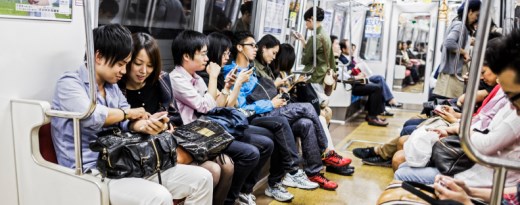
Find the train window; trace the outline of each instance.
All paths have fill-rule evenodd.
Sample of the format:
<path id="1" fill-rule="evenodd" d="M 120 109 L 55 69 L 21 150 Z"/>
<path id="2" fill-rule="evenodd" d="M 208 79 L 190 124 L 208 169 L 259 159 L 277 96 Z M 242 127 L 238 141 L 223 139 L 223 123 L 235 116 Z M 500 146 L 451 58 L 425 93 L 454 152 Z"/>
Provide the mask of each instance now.
<path id="1" fill-rule="evenodd" d="M 383 26 L 384 22 L 382 18 L 373 11 L 368 10 L 366 13 L 365 23 L 364 28 L 361 45 L 360 53 L 360 57 L 365 60 L 379 61 L 382 59 L 383 35 Z"/>
<path id="2" fill-rule="evenodd" d="M 232 30 L 234 23 L 241 20 L 242 15 L 239 19 L 235 18 L 239 15 L 240 11 L 240 1 L 226 0 L 208 0 L 205 6 L 205 11 L 203 28 L 203 32 L 206 34 L 217 31 L 221 32 L 224 31 L 228 31 Z M 246 14 L 249 19 L 248 26 L 250 23 L 250 13 Z"/>
<path id="3" fill-rule="evenodd" d="M 101 25 L 111 23 L 119 23 L 126 26 L 133 32 L 144 32 L 152 34 L 156 39 L 172 39 L 178 33 L 191 26 L 190 18 L 191 14 L 191 0 L 102 0 L 99 5 L 98 16 L 98 24 Z"/>

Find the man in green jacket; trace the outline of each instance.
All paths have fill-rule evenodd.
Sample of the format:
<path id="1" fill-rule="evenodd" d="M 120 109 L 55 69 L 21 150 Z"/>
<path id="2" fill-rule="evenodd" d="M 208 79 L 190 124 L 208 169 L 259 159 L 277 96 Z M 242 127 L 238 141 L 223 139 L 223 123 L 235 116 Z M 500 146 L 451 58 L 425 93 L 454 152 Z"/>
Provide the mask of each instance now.
<path id="1" fill-rule="evenodd" d="M 323 82 L 328 68 L 333 68 L 336 72 L 335 60 L 329 35 L 322 27 L 322 22 L 324 18 L 324 11 L 322 8 L 316 7 L 316 17 L 315 28 L 314 25 L 313 10 L 311 7 L 305 12 L 304 17 L 307 29 L 312 30 L 316 29 L 316 66 L 314 72 L 311 73 L 311 78 L 309 81 L 318 94 L 321 103 L 327 98 L 324 93 Z M 303 46 L 302 64 L 305 65 L 304 72 L 313 69 L 313 39 L 311 35 L 307 43 L 301 34 L 295 33 L 296 38 L 302 42 Z"/>

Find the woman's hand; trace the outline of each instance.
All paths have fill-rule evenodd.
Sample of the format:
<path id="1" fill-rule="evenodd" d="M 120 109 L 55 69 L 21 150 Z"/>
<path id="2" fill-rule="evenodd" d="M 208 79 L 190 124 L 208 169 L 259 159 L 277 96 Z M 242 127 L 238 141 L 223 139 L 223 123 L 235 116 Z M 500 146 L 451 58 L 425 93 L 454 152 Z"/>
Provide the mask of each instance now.
<path id="1" fill-rule="evenodd" d="M 453 123 L 458 122 L 458 118 L 455 117 L 455 115 L 443 110 L 434 110 L 434 112 L 442 118 L 450 123 Z"/>
<path id="2" fill-rule="evenodd" d="M 437 175 L 436 178 L 434 185 L 435 193 L 441 200 L 449 199 L 457 201 L 464 204 L 464 205 L 468 205 L 472 204 L 472 203 L 469 196 L 468 197 L 469 191 L 469 189 L 465 186 L 464 182 L 454 180 L 451 178 L 445 176 Z"/>
<path id="3" fill-rule="evenodd" d="M 125 111 L 127 114 L 127 119 L 132 120 L 144 119 L 148 119 L 150 115 L 148 112 L 147 113 L 143 107 L 138 107 L 140 108 L 135 108 L 129 109 Z"/>
<path id="4" fill-rule="evenodd" d="M 279 108 L 287 104 L 286 100 L 278 97 L 278 96 L 271 100 L 272 103 L 274 108 Z"/>
<path id="5" fill-rule="evenodd" d="M 226 76 L 225 81 L 224 79 L 225 84 L 224 87 L 228 89 L 229 89 L 235 84 L 236 80 L 236 72 L 237 68 L 235 68 L 231 70 Z"/>
<path id="6" fill-rule="evenodd" d="M 448 136 L 447 127 L 437 127 L 439 128 L 434 128 L 427 131 L 429 131 L 434 132 L 438 134 L 439 134 L 439 138 L 447 137 Z"/>
<path id="7" fill-rule="evenodd" d="M 277 88 L 285 84 L 288 80 L 288 78 L 283 78 L 285 79 L 280 78 L 276 78 L 274 82 L 276 88 L 277 86 Z"/>
<path id="8" fill-rule="evenodd" d="M 217 64 L 213 62 L 210 62 L 208 66 L 206 68 L 207 73 L 209 74 L 210 78 L 214 78 L 216 79 L 220 73 L 221 67 Z"/>
<path id="9" fill-rule="evenodd" d="M 159 112 L 152 115 L 151 115 L 149 119 L 143 119 L 136 121 L 133 125 L 133 130 L 139 132 L 152 135 L 155 135 L 161 132 L 166 130 L 168 127 L 169 118 L 164 115 L 168 113 L 166 112 Z"/>

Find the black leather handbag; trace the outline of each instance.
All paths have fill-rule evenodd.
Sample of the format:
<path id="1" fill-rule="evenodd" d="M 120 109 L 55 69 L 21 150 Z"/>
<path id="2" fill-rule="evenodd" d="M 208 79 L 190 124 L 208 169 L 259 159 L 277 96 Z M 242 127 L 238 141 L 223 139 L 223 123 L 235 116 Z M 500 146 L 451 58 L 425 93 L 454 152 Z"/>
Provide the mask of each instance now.
<path id="1" fill-rule="evenodd" d="M 138 178 L 147 177 L 157 173 L 159 174 L 159 181 L 161 184 L 160 171 L 176 166 L 176 152 L 177 144 L 175 139 L 171 133 L 165 132 L 155 135 L 149 135 L 137 133 L 123 132 L 118 128 L 114 128 L 97 133 L 98 138 L 94 141 L 90 142 L 89 146 L 92 151 L 100 153 L 97 162 L 97 167 L 103 177 L 118 179 L 128 177 L 136 177 Z"/>
<path id="2" fill-rule="evenodd" d="M 278 91 L 273 81 L 267 78 L 262 77 L 258 76 L 258 81 L 255 88 L 253 90 L 251 94 L 246 97 L 246 101 L 250 104 L 258 100 L 270 100 L 277 96 L 278 92 Z"/>
<path id="3" fill-rule="evenodd" d="M 456 174 L 466 170 L 472 167 L 475 163 L 466 155 L 461 147 L 459 137 L 455 135 L 452 135 L 441 139 L 434 144 L 432 150 L 431 162 L 433 162 L 434 166 L 444 175 L 452 176 Z"/>
<path id="4" fill-rule="evenodd" d="M 232 135 L 225 131 L 225 129 L 217 123 L 212 121 L 207 120 L 197 119 L 196 121 L 180 127 L 177 127 L 173 135 L 176 139 L 179 145 L 192 155 L 193 159 L 198 162 L 203 162 L 213 158 L 220 154 L 235 139 Z"/>

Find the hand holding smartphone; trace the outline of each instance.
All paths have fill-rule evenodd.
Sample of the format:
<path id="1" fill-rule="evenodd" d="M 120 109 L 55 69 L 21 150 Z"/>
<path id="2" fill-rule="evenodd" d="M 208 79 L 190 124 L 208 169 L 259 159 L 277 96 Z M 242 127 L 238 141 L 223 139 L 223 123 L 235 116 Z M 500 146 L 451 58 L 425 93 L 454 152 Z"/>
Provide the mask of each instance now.
<path id="1" fill-rule="evenodd" d="M 153 120 L 158 121 L 162 121 L 163 123 L 166 122 L 167 117 L 168 113 L 164 113 L 166 114 L 160 116 L 156 118 L 150 118 Z"/>

